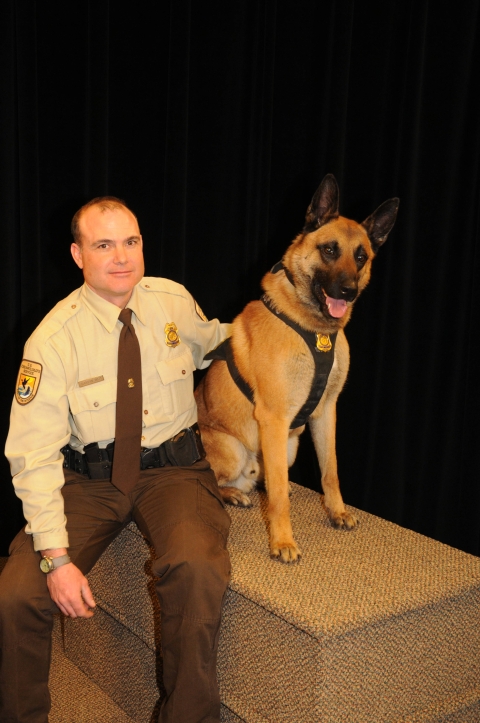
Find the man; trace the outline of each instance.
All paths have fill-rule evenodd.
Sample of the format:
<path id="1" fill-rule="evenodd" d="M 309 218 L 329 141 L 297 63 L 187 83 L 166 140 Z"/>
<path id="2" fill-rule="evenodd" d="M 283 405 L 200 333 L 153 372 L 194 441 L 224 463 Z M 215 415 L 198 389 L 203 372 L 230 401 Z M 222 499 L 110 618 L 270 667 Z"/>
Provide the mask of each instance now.
<path id="1" fill-rule="evenodd" d="M 231 570 L 226 546 L 229 520 L 199 439 L 193 393 L 193 368 L 206 366 L 204 355 L 222 341 L 228 329 L 216 320 L 208 321 L 184 287 L 169 280 L 144 277 L 142 239 L 135 216 L 118 198 L 96 198 L 78 211 L 72 222 L 72 256 L 84 274 L 84 285 L 54 307 L 28 340 L 17 383 L 6 450 L 17 494 L 22 500 L 27 525 L 12 542 L 9 559 L 0 579 L 1 642 L 0 723 L 47 723 L 50 704 L 48 681 L 53 613 L 60 611 L 73 618 L 90 618 L 96 605 L 85 576 L 111 541 L 133 519 L 155 548 L 154 574 L 162 613 L 162 649 L 166 695 L 159 718 L 160 723 L 218 723 L 220 706 L 216 678 L 216 657 L 221 605 Z"/>

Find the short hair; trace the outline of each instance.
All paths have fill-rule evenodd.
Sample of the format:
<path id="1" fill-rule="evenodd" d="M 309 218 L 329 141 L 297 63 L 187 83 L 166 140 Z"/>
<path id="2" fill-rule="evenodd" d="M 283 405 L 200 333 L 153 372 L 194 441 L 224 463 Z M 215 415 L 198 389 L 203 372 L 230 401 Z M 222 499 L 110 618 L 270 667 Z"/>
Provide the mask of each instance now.
<path id="1" fill-rule="evenodd" d="M 71 231 L 74 241 L 77 245 L 81 245 L 81 234 L 79 224 L 81 217 L 87 209 L 93 206 L 98 206 L 101 212 L 125 209 L 131 213 L 135 218 L 138 221 L 135 214 L 126 204 L 123 200 L 113 196 L 101 196 L 93 199 L 81 207 L 74 215 L 71 224 Z"/>

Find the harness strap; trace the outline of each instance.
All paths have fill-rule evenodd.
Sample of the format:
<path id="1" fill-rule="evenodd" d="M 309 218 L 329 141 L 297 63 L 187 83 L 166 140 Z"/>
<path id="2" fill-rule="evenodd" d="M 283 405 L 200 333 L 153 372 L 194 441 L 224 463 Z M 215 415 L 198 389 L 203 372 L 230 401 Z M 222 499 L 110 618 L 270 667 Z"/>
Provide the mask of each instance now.
<path id="1" fill-rule="evenodd" d="M 275 264 L 270 271 L 270 273 L 277 273 L 281 270 L 283 270 L 284 271 L 287 278 L 292 285 L 295 286 L 295 283 L 292 275 L 288 268 L 284 265 L 282 261 L 280 261 Z"/>
<path id="2" fill-rule="evenodd" d="M 319 350 L 317 346 L 317 334 L 307 331 L 283 313 L 276 310 L 268 296 L 264 294 L 261 299 L 267 309 L 282 321 L 293 329 L 303 338 L 311 352 L 315 366 L 315 371 L 309 395 L 306 401 L 290 425 L 290 429 L 294 429 L 304 425 L 317 406 L 325 390 L 334 359 L 334 352 L 337 333 L 330 335 L 331 347 L 328 351 Z M 231 339 L 227 338 L 217 347 L 205 356 L 205 360 L 221 360 L 226 361 L 231 376 L 239 389 L 250 402 L 254 404 L 254 394 L 252 388 L 241 375 L 235 362 L 231 346 Z"/>
<path id="3" fill-rule="evenodd" d="M 231 346 L 231 337 L 228 337 L 212 351 L 205 355 L 204 360 L 215 360 L 226 361 L 231 377 L 245 397 L 253 404 L 254 402 L 254 394 L 252 388 L 241 375 L 235 362 Z"/>
<path id="4" fill-rule="evenodd" d="M 315 371 L 309 395 L 306 401 L 290 425 L 290 429 L 294 429 L 304 425 L 317 406 L 325 390 L 330 372 L 334 361 L 334 355 L 337 333 L 330 335 L 331 348 L 327 351 L 320 350 L 317 346 L 317 335 L 306 330 L 286 315 L 276 309 L 267 295 L 265 293 L 261 299 L 267 309 L 295 331 L 304 339 L 312 355 L 315 366 Z"/>

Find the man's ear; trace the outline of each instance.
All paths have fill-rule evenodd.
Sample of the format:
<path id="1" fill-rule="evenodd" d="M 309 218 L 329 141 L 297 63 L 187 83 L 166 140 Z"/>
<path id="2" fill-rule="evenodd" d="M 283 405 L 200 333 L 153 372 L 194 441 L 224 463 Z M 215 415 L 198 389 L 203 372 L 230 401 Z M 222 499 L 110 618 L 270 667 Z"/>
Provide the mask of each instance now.
<path id="1" fill-rule="evenodd" d="M 70 248 L 72 256 L 75 262 L 80 269 L 83 269 L 83 260 L 81 247 L 76 244 L 77 243 L 72 243 Z"/>

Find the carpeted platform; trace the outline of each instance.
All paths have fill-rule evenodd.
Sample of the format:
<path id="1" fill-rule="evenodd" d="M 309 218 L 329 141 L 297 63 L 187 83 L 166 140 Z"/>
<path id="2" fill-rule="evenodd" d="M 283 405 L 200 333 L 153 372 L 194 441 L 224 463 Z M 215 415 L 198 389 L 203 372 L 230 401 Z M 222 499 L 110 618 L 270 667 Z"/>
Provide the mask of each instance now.
<path id="1" fill-rule="evenodd" d="M 52 708 L 49 718 L 49 723 L 135 723 L 132 719 L 105 693 L 88 677 L 64 655 L 60 616 L 56 616 L 54 627 L 52 658 L 52 663 L 50 675 L 50 685 L 52 701 Z"/>
<path id="2" fill-rule="evenodd" d="M 234 573 L 224 606 L 218 670 L 221 689 L 223 723 L 465 723 L 480 722 L 480 559 L 459 551 L 357 510 L 361 525 L 352 533 L 331 529 L 318 494 L 294 484 L 292 499 L 293 528 L 304 555 L 299 563 L 289 567 L 269 559 L 265 518 L 265 494 L 253 494 L 254 507 L 249 510 L 232 509 L 232 529 L 229 545 Z M 149 550 L 133 524 L 109 548 L 89 576 L 99 606 L 93 620 L 66 624 L 66 655 L 137 723 L 149 723 L 159 695 L 154 671 L 161 668 L 161 659 L 155 659 L 160 639 L 157 605 L 148 589 Z"/>

